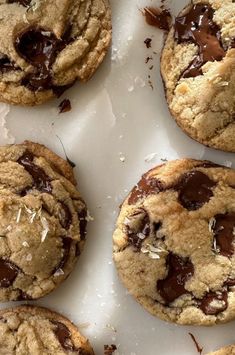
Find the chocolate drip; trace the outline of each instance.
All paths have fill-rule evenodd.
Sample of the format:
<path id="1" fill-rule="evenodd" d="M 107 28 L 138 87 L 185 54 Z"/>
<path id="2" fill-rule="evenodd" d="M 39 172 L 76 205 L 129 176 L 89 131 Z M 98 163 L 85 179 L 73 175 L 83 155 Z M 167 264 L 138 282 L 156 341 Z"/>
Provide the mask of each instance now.
<path id="1" fill-rule="evenodd" d="M 219 247 L 220 253 L 221 254 L 225 256 L 230 257 L 233 255 L 234 251 L 234 240 L 235 236 L 234 232 L 235 228 L 235 214 L 233 211 L 232 213 L 228 213 L 224 215 L 222 214 L 215 216 L 215 220 L 216 220 L 215 224 L 213 227 L 214 237 L 216 241 L 216 245 Z"/>
<path id="2" fill-rule="evenodd" d="M 34 188 L 42 192 L 50 193 L 52 192 L 51 179 L 46 174 L 42 168 L 33 163 L 34 157 L 34 156 L 31 152 L 27 151 L 18 159 L 18 161 L 17 162 L 24 167 L 27 172 L 32 176 L 33 180 L 33 188 Z M 27 191 L 29 189 L 26 189 L 26 193 Z"/>
<path id="3" fill-rule="evenodd" d="M 186 173 L 181 177 L 179 182 L 175 187 L 176 190 L 179 191 L 179 201 L 182 205 L 182 206 L 191 211 L 196 210 L 202 207 L 205 203 L 209 202 L 210 199 L 213 195 L 212 188 L 217 184 L 208 177 L 208 176 L 203 173 L 199 171 L 192 171 Z"/>
<path id="4" fill-rule="evenodd" d="M 17 276 L 20 271 L 20 269 L 13 263 L 7 260 L 0 258 L 0 287 L 5 288 L 6 288 L 12 285 Z"/>
<path id="5" fill-rule="evenodd" d="M 51 320 L 54 326 L 55 324 L 54 332 L 56 336 L 62 347 L 66 350 L 70 351 L 74 351 L 79 350 L 75 348 L 71 338 L 71 333 L 67 327 L 62 323 L 57 321 Z"/>
<path id="6" fill-rule="evenodd" d="M 143 11 L 147 24 L 158 28 L 167 31 L 169 31 L 171 23 L 172 18 L 170 13 L 169 10 L 155 7 L 145 7 Z"/>
<path id="7" fill-rule="evenodd" d="M 150 221 L 148 213 L 144 209 L 140 208 L 130 215 L 125 219 L 127 220 L 125 224 L 126 226 L 126 231 L 129 244 L 133 245 L 137 250 L 140 250 L 142 244 L 145 238 L 146 239 L 150 234 Z"/>
<path id="8" fill-rule="evenodd" d="M 216 315 L 222 312 L 227 309 L 228 305 L 227 298 L 228 298 L 227 291 L 223 291 L 222 293 L 212 293 L 214 292 L 207 293 L 199 303 L 199 308 L 207 315 Z"/>
<path id="9" fill-rule="evenodd" d="M 152 194 L 156 194 L 164 190 L 164 187 L 161 181 L 155 178 L 148 178 L 147 175 L 144 175 L 138 184 L 134 188 L 131 192 L 128 201 L 129 205 L 137 203 L 138 201 L 139 200 Z"/>
<path id="10" fill-rule="evenodd" d="M 175 21 L 175 38 L 178 43 L 190 42 L 195 44 L 199 47 L 197 56 L 192 61 L 187 69 L 183 72 L 182 77 L 184 78 L 195 77 L 202 74 L 201 68 L 206 62 L 213 61 L 218 61 L 222 60 L 226 53 L 222 45 L 219 25 L 213 22 L 214 9 L 208 4 L 194 4 L 182 15 L 177 17 Z"/>
<path id="11" fill-rule="evenodd" d="M 159 293 L 163 299 L 166 305 L 168 305 L 176 299 L 182 295 L 189 292 L 184 288 L 186 283 L 194 273 L 194 267 L 191 261 L 187 258 L 182 258 L 177 255 L 170 253 L 167 257 L 166 262 L 167 267 L 168 265 L 168 274 L 166 278 L 162 280 L 157 280 L 157 289 Z"/>

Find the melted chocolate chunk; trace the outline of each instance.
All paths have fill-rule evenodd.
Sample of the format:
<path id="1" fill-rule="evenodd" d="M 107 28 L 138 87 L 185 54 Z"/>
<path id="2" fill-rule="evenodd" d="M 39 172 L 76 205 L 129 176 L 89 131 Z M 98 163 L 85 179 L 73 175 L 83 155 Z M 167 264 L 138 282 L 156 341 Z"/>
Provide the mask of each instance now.
<path id="1" fill-rule="evenodd" d="M 83 209 L 77 213 L 78 215 L 80 231 L 80 234 L 81 240 L 85 240 L 86 239 L 87 229 L 86 231 L 87 225 L 87 209 L 85 206 L 84 209 Z"/>
<path id="2" fill-rule="evenodd" d="M 145 44 L 148 49 L 151 48 L 152 39 L 150 38 L 146 38 L 144 42 Z"/>
<path id="3" fill-rule="evenodd" d="M 169 31 L 171 23 L 172 18 L 170 13 L 169 10 L 165 9 L 161 9 L 156 7 L 145 7 L 143 11 L 147 24 L 158 28 L 167 31 Z"/>
<path id="4" fill-rule="evenodd" d="M 17 299 L 17 301 L 21 301 L 32 300 L 32 297 L 30 296 L 26 293 L 21 290 L 18 290 L 20 294 L 19 295 Z"/>
<path id="5" fill-rule="evenodd" d="M 140 181 L 133 189 L 129 197 L 128 202 L 131 206 L 131 204 L 135 204 L 139 200 L 152 194 L 156 194 L 164 190 L 164 188 L 162 182 L 155 178 L 148 178 L 145 174 Z"/>
<path id="6" fill-rule="evenodd" d="M 71 111 L 72 107 L 71 108 L 71 103 L 69 99 L 64 99 L 59 105 L 59 113 L 65 113 Z"/>
<path id="7" fill-rule="evenodd" d="M 162 280 L 157 280 L 157 289 L 159 293 L 163 299 L 166 305 L 168 305 L 176 299 L 182 295 L 189 292 L 185 289 L 185 284 L 190 278 L 194 273 L 194 267 L 191 261 L 187 258 L 184 259 L 172 253 L 167 256 L 166 263 L 168 267 L 168 274 L 166 278 Z"/>
<path id="8" fill-rule="evenodd" d="M 67 327 L 63 323 L 56 321 L 52 320 L 54 321 L 51 321 L 55 326 L 54 332 L 57 338 L 61 345 L 65 350 L 72 351 L 79 350 L 75 348 L 71 338 L 71 333 Z"/>
<path id="9" fill-rule="evenodd" d="M 27 172 L 32 176 L 34 182 L 32 187 L 42 192 L 51 193 L 52 191 L 51 180 L 46 174 L 42 168 L 33 163 L 34 157 L 34 156 L 31 152 L 27 151 L 26 151 L 18 160 L 17 162 L 24 167 Z M 25 190 L 26 194 L 28 189 Z"/>
<path id="10" fill-rule="evenodd" d="M 235 279 L 233 278 L 229 278 L 225 281 L 224 286 L 231 286 L 229 287 L 234 286 L 235 286 Z"/>
<path id="11" fill-rule="evenodd" d="M 60 222 L 63 228 L 68 229 L 69 229 L 70 226 L 72 222 L 72 215 L 68 206 L 63 203 L 61 203 L 61 207 L 62 209 L 60 214 L 59 215 Z"/>
<path id="12" fill-rule="evenodd" d="M 6 288 L 12 285 L 18 274 L 20 270 L 16 265 L 9 261 L 4 259 L 0 258 L 0 287 L 5 288 Z"/>
<path id="13" fill-rule="evenodd" d="M 117 349 L 116 345 L 112 344 L 110 345 L 104 345 L 104 355 L 112 355 Z"/>
<path id="14" fill-rule="evenodd" d="M 196 44 L 199 48 L 198 54 L 192 61 L 187 69 L 182 73 L 182 78 L 195 77 L 202 74 L 201 68 L 207 61 L 218 61 L 222 60 L 226 53 L 222 45 L 221 40 L 220 29 L 213 21 L 214 9 L 208 4 L 195 4 L 190 7 L 187 12 L 182 15 L 177 17 L 175 21 L 175 38 L 178 43 L 190 42 Z"/>
<path id="15" fill-rule="evenodd" d="M 68 237 L 64 237 L 62 240 L 63 244 L 63 249 L 64 251 L 63 256 L 61 260 L 54 270 L 53 269 L 53 274 L 57 272 L 60 268 L 62 271 L 69 258 L 69 253 L 71 248 L 72 240 L 72 239 Z"/>
<path id="16" fill-rule="evenodd" d="M 19 68 L 15 67 L 13 62 L 11 62 L 11 60 L 5 55 L 0 55 L 0 72 L 4 73 L 9 71 L 18 69 Z"/>
<path id="17" fill-rule="evenodd" d="M 189 210 L 196 210 L 202 207 L 206 203 L 208 202 L 213 195 L 212 188 L 217 184 L 208 177 L 208 176 L 203 173 L 199 171 L 192 171 L 186 173 L 181 177 L 179 182 L 176 186 L 175 189 L 179 191 L 179 201 L 183 207 Z"/>
<path id="18" fill-rule="evenodd" d="M 227 309 L 228 305 L 227 299 L 228 295 L 227 296 L 227 291 L 225 291 L 219 294 L 211 292 L 206 294 L 200 302 L 199 304 L 199 308 L 207 315 L 216 315 L 222 312 Z"/>
<path id="19" fill-rule="evenodd" d="M 235 214 L 233 211 L 232 213 L 222 214 L 215 216 L 215 220 L 216 220 L 214 227 L 213 226 L 214 237 L 216 241 L 216 245 L 218 246 L 220 250 L 220 254 L 224 255 L 225 256 L 230 257 L 233 255 L 234 251 L 234 241 L 235 237 L 234 233 L 235 227 Z"/>
<path id="20" fill-rule="evenodd" d="M 148 214 L 144 209 L 140 208 L 126 218 L 126 223 L 125 223 L 127 231 L 127 236 L 129 244 L 133 245 L 137 250 L 140 250 L 142 244 L 145 238 L 146 239 L 150 234 L 150 220 Z"/>
<path id="21" fill-rule="evenodd" d="M 25 7 L 29 6 L 31 2 L 31 0 L 7 0 L 7 2 L 8 4 L 17 3 Z"/>

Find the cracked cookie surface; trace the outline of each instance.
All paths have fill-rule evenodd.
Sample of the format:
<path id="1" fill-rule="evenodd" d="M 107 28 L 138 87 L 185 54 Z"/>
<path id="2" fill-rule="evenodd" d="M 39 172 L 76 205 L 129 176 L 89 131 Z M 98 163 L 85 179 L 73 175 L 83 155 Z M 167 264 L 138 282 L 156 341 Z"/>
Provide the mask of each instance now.
<path id="1" fill-rule="evenodd" d="M 0 11 L 1 15 L 0 28 L 0 101 L 16 104 L 27 105 L 33 105 L 40 104 L 55 96 L 59 96 L 77 80 L 85 82 L 93 75 L 105 56 L 111 40 L 111 12 L 108 0 L 0 0 Z"/>
<path id="2" fill-rule="evenodd" d="M 73 355 L 93 355 L 94 353 L 89 343 L 89 341 L 80 334 L 76 326 L 63 316 L 48 309 L 39 307 L 22 306 L 11 309 L 0 310 L 0 350 L 1 354 L 16 355 L 42 355 L 66 355 L 64 354 Z"/>
<path id="3" fill-rule="evenodd" d="M 42 145 L 30 142 L 24 142 L 23 144 L 0 147 L 0 301 L 37 299 L 49 293 L 68 277 L 74 266 L 83 248 L 86 235 L 87 213 L 86 206 L 75 186 L 75 181 L 72 167 L 64 160 Z"/>
<path id="4" fill-rule="evenodd" d="M 169 162 L 155 168 L 146 173 L 132 191 L 122 205 L 113 237 L 113 255 L 119 276 L 129 291 L 142 306 L 154 315 L 164 320 L 182 324 L 213 325 L 217 323 L 225 323 L 235 318 L 235 178 L 235 171 L 207 161 L 200 161 L 185 159 Z"/>
<path id="5" fill-rule="evenodd" d="M 167 102 L 172 115 L 178 124 L 189 136 L 205 145 L 221 150 L 235 152 L 235 98 L 234 94 L 235 88 L 235 3 L 231 0 L 215 0 L 201 1 L 195 0 L 178 15 L 172 28 L 169 33 L 162 53 L 161 64 L 161 72 L 165 87 Z"/>

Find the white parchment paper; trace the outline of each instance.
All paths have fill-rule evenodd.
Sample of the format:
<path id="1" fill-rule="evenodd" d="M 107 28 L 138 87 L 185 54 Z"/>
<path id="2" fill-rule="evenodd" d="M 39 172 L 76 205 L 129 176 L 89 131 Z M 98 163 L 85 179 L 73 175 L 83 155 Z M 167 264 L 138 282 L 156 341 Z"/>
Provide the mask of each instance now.
<path id="1" fill-rule="evenodd" d="M 76 173 L 79 188 L 88 205 L 94 220 L 90 223 L 86 247 L 72 275 L 53 293 L 34 304 L 50 307 L 67 316 L 76 323 L 84 334 L 89 337 L 96 353 L 103 354 L 103 344 L 118 344 L 118 354 L 127 355 L 179 355 L 198 354 L 187 332 L 192 332 L 204 349 L 204 353 L 235 341 L 234 330 L 234 322 L 226 325 L 207 328 L 175 326 L 152 317 L 135 302 L 118 280 L 112 260 L 112 234 L 120 203 L 142 174 L 165 159 L 188 157 L 207 159 L 230 166 L 235 162 L 234 154 L 225 153 L 206 148 L 187 137 L 176 125 L 168 112 L 159 71 L 160 53 L 163 41 L 163 32 L 146 24 L 139 9 L 148 5 L 160 5 L 158 0 L 111 0 L 113 15 L 113 45 L 104 63 L 92 80 L 85 85 L 78 83 L 62 96 L 70 99 L 72 104 L 72 112 L 59 115 L 57 105 L 62 100 L 54 101 L 37 108 L 21 108 L 0 104 L 0 144 L 19 142 L 29 139 L 45 144 L 59 154 L 65 156 L 57 134 L 62 141 L 70 159 L 76 163 Z M 176 0 L 167 2 L 174 15 L 186 4 L 186 0 Z M 152 49 L 147 49 L 144 43 L 146 37 L 152 37 Z M 148 56 L 154 58 L 146 65 L 145 61 Z M 149 84 L 148 80 L 153 83 L 153 91 Z M 149 70 L 150 65 L 154 65 L 153 69 Z"/>

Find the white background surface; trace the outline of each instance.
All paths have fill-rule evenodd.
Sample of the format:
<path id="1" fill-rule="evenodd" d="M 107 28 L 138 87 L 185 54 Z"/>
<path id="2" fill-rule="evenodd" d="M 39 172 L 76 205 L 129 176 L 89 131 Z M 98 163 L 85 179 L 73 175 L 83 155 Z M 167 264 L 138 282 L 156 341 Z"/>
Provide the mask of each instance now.
<path id="1" fill-rule="evenodd" d="M 179 129 L 171 118 L 166 105 L 159 69 L 159 61 L 163 38 L 163 32 L 146 24 L 139 9 L 148 5 L 160 5 L 157 0 L 111 0 L 113 15 L 113 46 L 104 63 L 92 80 L 86 86 L 78 83 L 63 96 L 71 100 L 73 111 L 59 116 L 57 106 L 61 100 L 51 102 L 38 108 L 29 108 L 9 107 L 0 103 L 0 120 L 3 124 L 4 112 L 10 111 L 6 117 L 6 126 L 9 130 L 9 139 L 5 136 L 6 131 L 1 127 L 0 134 L 0 144 L 13 143 L 13 137 L 19 142 L 29 139 L 43 143 L 64 157 L 61 145 L 56 135 L 60 137 L 64 145 L 68 156 L 77 164 L 76 173 L 79 183 L 79 188 L 95 221 L 90 223 L 86 248 L 70 278 L 51 294 L 34 304 L 46 306 L 62 313 L 81 326 L 81 331 L 89 337 L 97 355 L 103 354 L 103 345 L 113 343 L 119 346 L 118 353 L 124 355 L 179 355 L 198 354 L 187 332 L 192 332 L 204 349 L 204 353 L 235 341 L 234 330 L 234 321 L 227 325 L 207 328 L 175 326 L 152 317 L 135 302 L 118 280 L 112 261 L 112 234 L 120 203 L 142 174 L 165 158 L 191 157 L 212 160 L 219 163 L 230 165 L 234 161 L 234 155 L 206 148 L 190 139 Z M 175 15 L 188 1 L 175 0 L 167 3 Z M 144 43 L 146 37 L 153 38 L 152 49 L 147 49 Z M 146 65 L 145 60 L 147 56 L 153 56 L 153 61 Z M 148 84 L 148 75 L 151 75 L 154 91 Z M 147 68 L 154 63 L 152 72 Z"/>

